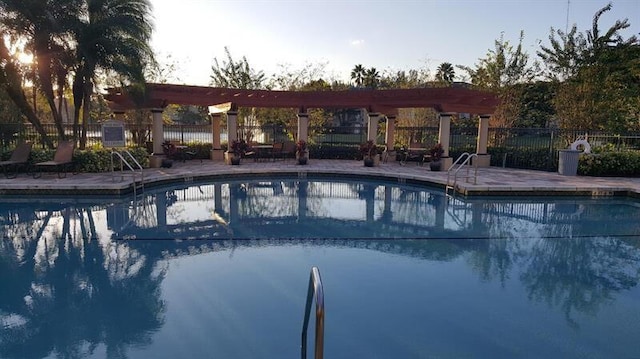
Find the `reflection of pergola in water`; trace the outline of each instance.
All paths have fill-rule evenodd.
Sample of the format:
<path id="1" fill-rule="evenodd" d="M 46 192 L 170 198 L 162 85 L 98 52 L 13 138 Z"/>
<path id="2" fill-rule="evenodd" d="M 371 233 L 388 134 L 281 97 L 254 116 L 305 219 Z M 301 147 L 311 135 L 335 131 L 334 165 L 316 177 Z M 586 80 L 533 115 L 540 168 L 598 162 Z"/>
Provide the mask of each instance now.
<path id="1" fill-rule="evenodd" d="M 367 139 L 376 141 L 377 127 L 380 118 L 386 118 L 386 133 L 385 144 L 393 146 L 395 133 L 395 120 L 398 108 L 432 108 L 439 112 L 440 123 L 439 140 L 444 149 L 444 164 L 447 169 L 453 160 L 449 156 L 449 141 L 451 116 L 456 113 L 467 113 L 480 115 L 477 144 L 478 162 L 479 166 L 489 166 L 489 158 L 487 148 L 489 119 L 499 101 L 493 94 L 461 87 L 378 90 L 364 89 L 337 91 L 279 91 L 234 89 L 166 84 L 147 84 L 144 102 L 137 105 L 121 89 L 109 88 L 106 97 L 111 103 L 117 118 L 121 116 L 126 109 L 143 108 L 151 108 L 153 115 L 153 153 L 162 153 L 163 131 L 162 111 L 169 104 L 212 106 L 222 111 L 212 113 L 212 160 L 223 160 L 220 137 L 220 124 L 222 113 L 226 112 L 227 121 L 228 141 L 237 140 L 237 107 L 280 108 L 299 108 L 297 140 L 307 140 L 308 128 L 307 108 L 361 108 L 366 110 L 368 115 Z"/>

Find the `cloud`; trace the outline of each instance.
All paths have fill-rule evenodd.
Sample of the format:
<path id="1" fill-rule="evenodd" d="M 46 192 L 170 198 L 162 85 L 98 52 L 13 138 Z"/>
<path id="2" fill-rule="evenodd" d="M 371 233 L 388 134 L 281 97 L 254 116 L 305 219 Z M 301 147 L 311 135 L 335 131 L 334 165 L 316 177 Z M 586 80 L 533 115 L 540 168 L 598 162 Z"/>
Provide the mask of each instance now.
<path id="1" fill-rule="evenodd" d="M 350 42 L 351 46 L 358 47 L 360 47 L 364 45 L 365 41 L 361 39 L 356 39 L 358 40 L 353 40 Z"/>

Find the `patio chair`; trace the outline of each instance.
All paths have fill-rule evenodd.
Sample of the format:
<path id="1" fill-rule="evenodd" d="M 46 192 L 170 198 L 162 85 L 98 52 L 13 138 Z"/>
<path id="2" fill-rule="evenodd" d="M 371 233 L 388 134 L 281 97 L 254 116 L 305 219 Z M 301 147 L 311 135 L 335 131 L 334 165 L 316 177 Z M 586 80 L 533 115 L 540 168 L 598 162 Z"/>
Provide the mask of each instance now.
<path id="1" fill-rule="evenodd" d="M 273 144 L 272 154 L 274 162 L 277 159 L 284 159 L 283 152 L 284 147 L 284 143 L 282 142 L 277 142 Z"/>
<path id="2" fill-rule="evenodd" d="M 23 142 L 18 144 L 12 153 L 10 159 L 5 161 L 0 161 L 0 167 L 1 165 L 6 178 L 13 178 L 17 177 L 19 167 L 22 167 L 28 169 L 28 162 L 32 147 L 32 142 Z"/>
<path id="3" fill-rule="evenodd" d="M 169 159 L 175 160 L 179 161 L 184 162 L 188 159 L 190 160 L 195 158 L 196 152 L 192 150 L 187 146 L 182 145 L 178 142 L 174 141 L 166 141 L 162 144 L 164 155 Z"/>
<path id="4" fill-rule="evenodd" d="M 282 155 L 284 159 L 291 158 L 295 158 L 296 148 L 296 143 L 292 141 L 287 141 L 283 143 Z"/>
<path id="5" fill-rule="evenodd" d="M 66 177 L 68 169 L 72 168 L 73 164 L 73 159 L 74 141 L 61 141 L 58 145 L 53 160 L 49 161 L 41 162 L 35 164 L 35 170 L 33 174 L 33 178 L 40 178 L 42 169 L 55 169 L 60 179 Z"/>
<path id="6" fill-rule="evenodd" d="M 425 145 L 419 142 L 411 142 L 408 148 L 406 148 L 401 159 L 400 164 L 403 165 L 408 161 L 416 161 L 418 165 L 423 165 L 426 155 L 427 157 L 428 150 Z"/>

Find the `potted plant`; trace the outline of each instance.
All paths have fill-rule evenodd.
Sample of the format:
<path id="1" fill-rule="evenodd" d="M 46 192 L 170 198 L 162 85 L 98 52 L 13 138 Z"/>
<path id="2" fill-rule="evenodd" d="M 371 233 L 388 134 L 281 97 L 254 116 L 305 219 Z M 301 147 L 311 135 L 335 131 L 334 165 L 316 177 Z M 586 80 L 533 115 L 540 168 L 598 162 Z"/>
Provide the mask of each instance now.
<path id="1" fill-rule="evenodd" d="M 442 166 L 442 162 L 441 159 L 444 152 L 443 146 L 439 143 L 429 149 L 430 160 L 431 158 L 430 167 L 431 171 L 440 171 Z"/>
<path id="2" fill-rule="evenodd" d="M 306 141 L 302 140 L 298 140 L 296 144 L 296 159 L 298 164 L 303 165 L 307 164 L 309 157 L 309 152 L 308 150 Z"/>
<path id="3" fill-rule="evenodd" d="M 360 146 L 360 150 L 363 156 L 364 165 L 368 167 L 374 167 L 379 160 L 378 157 L 378 150 L 373 140 L 369 140 Z"/>
<path id="4" fill-rule="evenodd" d="M 247 143 L 243 140 L 233 140 L 230 145 L 228 149 L 229 159 L 230 164 L 235 165 L 240 165 L 240 160 L 247 148 Z"/>

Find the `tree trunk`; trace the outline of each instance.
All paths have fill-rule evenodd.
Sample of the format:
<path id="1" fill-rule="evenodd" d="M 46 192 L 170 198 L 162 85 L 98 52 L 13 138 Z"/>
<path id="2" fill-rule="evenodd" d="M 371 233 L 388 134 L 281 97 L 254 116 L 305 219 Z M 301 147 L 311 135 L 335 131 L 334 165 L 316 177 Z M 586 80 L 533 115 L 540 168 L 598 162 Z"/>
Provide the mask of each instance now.
<path id="1" fill-rule="evenodd" d="M 33 124 L 37 132 L 40 133 L 42 144 L 49 148 L 53 148 L 53 144 L 49 138 L 37 115 L 31 107 L 21 86 L 22 82 L 21 75 L 11 57 L 3 41 L 0 41 L 0 59 L 5 61 L 4 67 L 0 67 L 0 84 L 3 85 L 9 96 L 29 122 Z"/>
<path id="2" fill-rule="evenodd" d="M 84 94 L 83 89 L 84 84 L 83 81 L 82 69 L 79 69 L 76 74 L 74 80 L 72 87 L 72 91 L 74 107 L 73 127 L 74 135 L 74 140 L 77 144 L 80 138 L 79 133 L 79 129 L 80 113 L 83 101 Z"/>
<path id="3" fill-rule="evenodd" d="M 37 68 L 38 66 L 38 77 L 41 85 L 41 89 L 51 110 L 58 133 L 60 139 L 63 140 L 66 138 L 62 123 L 62 119 L 56 108 L 55 104 L 51 70 L 51 54 L 47 44 L 44 44 L 36 38 L 36 55 L 38 59 Z"/>

